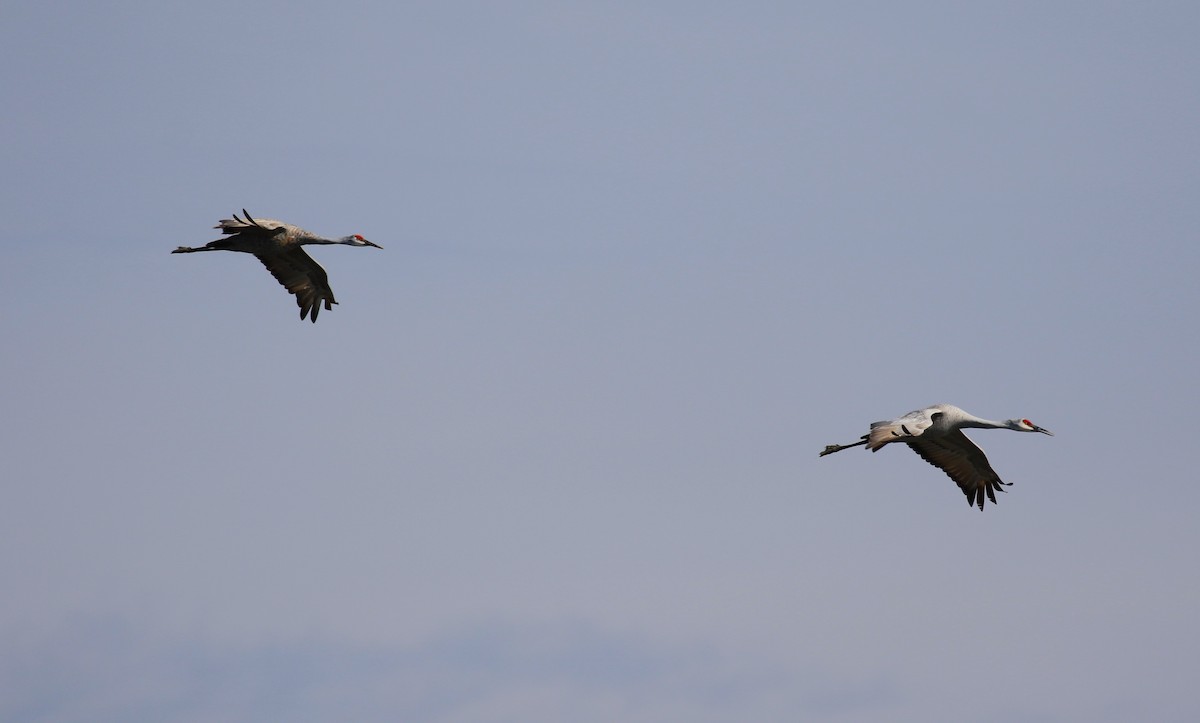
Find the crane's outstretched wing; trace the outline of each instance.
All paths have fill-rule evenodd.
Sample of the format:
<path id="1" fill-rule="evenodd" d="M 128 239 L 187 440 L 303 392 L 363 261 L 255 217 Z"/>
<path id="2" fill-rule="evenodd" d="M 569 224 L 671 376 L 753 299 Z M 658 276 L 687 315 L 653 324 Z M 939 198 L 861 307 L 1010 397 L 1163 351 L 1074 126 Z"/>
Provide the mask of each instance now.
<path id="1" fill-rule="evenodd" d="M 328 282 L 327 272 L 299 246 L 295 246 L 278 253 L 255 255 L 279 282 L 295 297 L 300 310 L 300 318 L 304 319 L 308 315 L 315 324 L 322 302 L 326 310 L 331 310 L 331 305 L 337 303 Z"/>
<path id="2" fill-rule="evenodd" d="M 918 437 L 904 440 L 921 458 L 932 465 L 941 469 L 960 487 L 967 498 L 969 505 L 977 505 L 981 511 L 984 507 L 984 494 L 994 504 L 996 503 L 995 490 L 1006 491 L 1002 487 L 1011 483 L 1002 482 L 990 465 L 983 451 L 960 430 L 954 430 L 940 437 Z"/>
<path id="3" fill-rule="evenodd" d="M 243 209 L 245 220 L 234 213 L 232 219 L 221 219 L 215 228 L 227 235 L 237 234 L 249 238 L 267 238 L 285 233 L 288 225 L 273 219 L 255 219 Z"/>
<path id="4" fill-rule="evenodd" d="M 866 437 L 868 447 L 872 452 L 877 451 L 885 445 L 892 442 L 907 441 L 915 437 L 919 437 L 932 425 L 935 418 L 943 412 L 933 407 L 914 411 L 894 420 L 875 422 L 871 424 L 870 432 Z"/>

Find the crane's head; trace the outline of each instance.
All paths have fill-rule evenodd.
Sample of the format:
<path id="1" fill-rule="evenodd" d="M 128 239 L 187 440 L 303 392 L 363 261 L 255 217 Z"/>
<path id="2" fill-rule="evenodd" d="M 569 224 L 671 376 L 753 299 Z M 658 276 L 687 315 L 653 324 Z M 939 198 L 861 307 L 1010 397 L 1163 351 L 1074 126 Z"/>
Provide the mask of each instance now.
<path id="1" fill-rule="evenodd" d="M 1042 428 L 1034 424 L 1028 419 L 1015 419 L 1013 420 L 1008 420 L 1007 426 L 1011 429 L 1018 431 L 1031 432 L 1039 432 L 1051 436 L 1055 436 L 1049 430 Z"/>
<path id="2" fill-rule="evenodd" d="M 382 247 L 366 239 L 362 236 L 354 233 L 353 235 L 347 236 L 339 240 L 339 243 L 354 246 L 368 246 L 382 249 Z"/>

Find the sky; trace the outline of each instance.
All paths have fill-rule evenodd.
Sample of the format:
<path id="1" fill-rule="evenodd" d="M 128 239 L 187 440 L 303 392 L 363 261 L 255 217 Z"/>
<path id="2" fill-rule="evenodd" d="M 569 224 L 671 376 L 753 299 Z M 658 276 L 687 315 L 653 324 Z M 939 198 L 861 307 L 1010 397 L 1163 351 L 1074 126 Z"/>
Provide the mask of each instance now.
<path id="1" fill-rule="evenodd" d="M 478 3 L 97 2 L 68 5 L 12 0 L 0 12 L 0 216 L 4 217 L 0 365 L 0 719 L 17 723 L 266 721 L 1192 721 L 1200 718 L 1193 682 L 1200 671 L 1199 487 L 1190 459 L 1197 395 L 1200 203 L 1200 6 L 1183 2 Z M 1010 489 L 980 513 L 944 475 L 901 446 L 817 458 L 825 444 L 854 442 L 870 424 L 942 401 L 989 419 L 1029 418 L 1056 436 L 973 431 Z M 311 325 L 259 263 L 237 254 L 169 255 L 172 248 L 214 240 L 216 221 L 242 209 L 332 236 L 359 233 L 385 248 L 316 247 L 340 303 Z"/>

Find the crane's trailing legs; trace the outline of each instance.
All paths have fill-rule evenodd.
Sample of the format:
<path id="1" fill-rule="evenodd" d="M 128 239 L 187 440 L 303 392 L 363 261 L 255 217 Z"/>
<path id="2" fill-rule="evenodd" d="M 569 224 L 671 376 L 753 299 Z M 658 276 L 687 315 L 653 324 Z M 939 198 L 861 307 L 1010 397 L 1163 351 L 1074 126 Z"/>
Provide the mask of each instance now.
<path id="1" fill-rule="evenodd" d="M 217 250 L 244 250 L 235 248 L 227 241 L 222 239 L 211 242 L 201 247 L 191 247 L 181 246 L 170 253 L 186 253 Z"/>
<path id="2" fill-rule="evenodd" d="M 860 441 L 846 445 L 827 445 L 823 451 L 819 453 L 819 457 L 821 457 L 846 449 L 867 444 L 868 440 L 868 436 L 864 435 Z"/>

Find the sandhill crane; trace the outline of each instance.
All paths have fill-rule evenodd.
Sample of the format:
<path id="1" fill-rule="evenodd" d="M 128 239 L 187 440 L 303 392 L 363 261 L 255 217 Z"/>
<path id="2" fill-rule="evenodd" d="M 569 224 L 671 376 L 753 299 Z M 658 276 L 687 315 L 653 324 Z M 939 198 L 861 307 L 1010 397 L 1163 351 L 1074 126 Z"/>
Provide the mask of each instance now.
<path id="1" fill-rule="evenodd" d="M 863 436 L 860 441 L 846 445 L 828 445 L 818 456 L 824 456 L 847 448 L 866 445 L 873 453 L 891 442 L 904 442 L 928 463 L 941 469 L 962 489 L 970 505 L 977 504 L 981 511 L 984 507 L 984 494 L 995 504 L 994 490 L 1006 491 L 1003 486 L 1012 484 L 1002 482 L 990 465 L 983 451 L 961 432 L 965 428 L 1004 429 L 1025 432 L 1039 432 L 1053 437 L 1052 432 L 1033 424 L 1027 419 L 1014 419 L 998 422 L 978 418 L 953 405 L 937 404 L 924 409 L 913 411 L 895 420 L 872 423 L 869 434 Z"/>
<path id="2" fill-rule="evenodd" d="M 233 213 L 233 219 L 222 219 L 215 228 L 228 236 L 211 242 L 201 247 L 179 247 L 170 253 L 187 253 L 217 250 L 237 251 L 253 254 L 287 290 L 296 297 L 302 320 L 308 315 L 315 324 L 322 302 L 327 311 L 337 302 L 329 285 L 326 271 L 303 250 L 302 245 L 310 244 L 382 247 L 356 234 L 335 239 L 323 238 L 296 226 L 272 219 L 254 219 L 243 208 L 244 220 Z"/>

